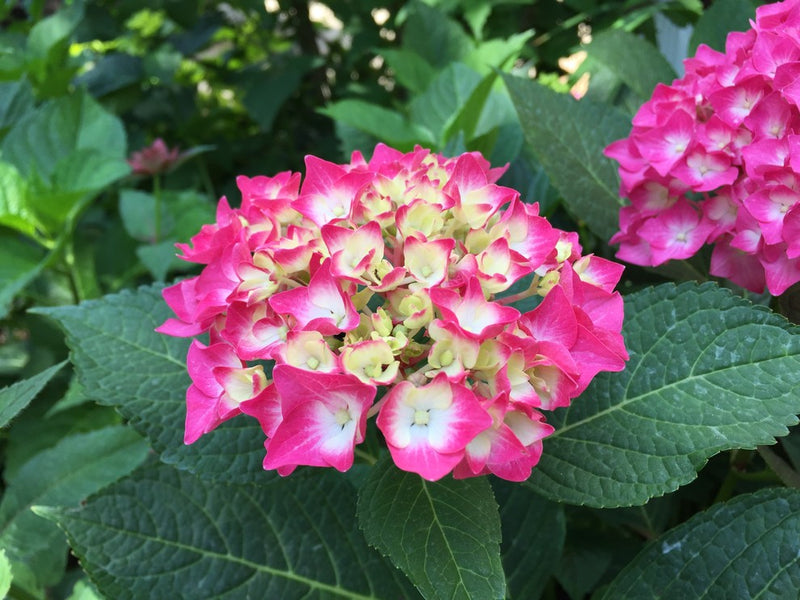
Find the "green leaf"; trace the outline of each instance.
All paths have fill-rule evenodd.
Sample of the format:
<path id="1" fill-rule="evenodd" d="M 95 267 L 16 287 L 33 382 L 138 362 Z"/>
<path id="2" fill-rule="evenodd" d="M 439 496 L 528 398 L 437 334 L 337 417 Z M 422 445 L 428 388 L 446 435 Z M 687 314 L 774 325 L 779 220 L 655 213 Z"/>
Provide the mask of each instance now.
<path id="1" fill-rule="evenodd" d="M 98 593 L 88 580 L 84 578 L 76 582 L 70 595 L 66 600 L 104 600 Z"/>
<path id="2" fill-rule="evenodd" d="M 269 68 L 250 68 L 243 71 L 241 79 L 244 89 L 242 103 L 255 122 L 266 132 L 271 131 L 275 117 L 281 107 L 295 92 L 306 74 L 315 64 L 314 59 L 306 55 L 293 56 L 285 55 L 278 57 L 271 57 Z"/>
<path id="3" fill-rule="evenodd" d="M 611 107 L 586 100 L 576 101 L 570 96 L 554 92 L 535 82 L 510 76 L 503 76 L 518 113 L 527 144 L 548 175 L 552 184 L 563 196 L 565 205 L 575 218 L 584 223 L 602 239 L 607 240 L 618 230 L 617 215 L 622 202 L 618 194 L 619 180 L 615 162 L 603 156 L 602 151 L 608 144 L 629 134 L 631 126 L 630 119 Z"/>
<path id="4" fill-rule="evenodd" d="M 32 181 L 27 198 L 27 207 L 53 236 L 61 231 L 65 219 L 80 203 L 107 185 L 127 174 L 130 170 L 124 159 L 126 148 L 125 134 L 121 121 L 101 107 L 86 93 L 81 91 L 49 102 L 24 116 L 9 132 L 0 146 L 3 158 L 15 166 L 23 176 Z"/>
<path id="5" fill-rule="evenodd" d="M 93 68 L 75 78 L 75 85 L 79 87 L 86 87 L 94 98 L 99 98 L 140 82 L 144 74 L 143 70 L 142 59 L 125 53 L 109 53 L 97 57 Z"/>
<path id="6" fill-rule="evenodd" d="M 446 131 L 460 116 L 462 108 L 467 106 L 468 101 L 479 86 L 483 79 L 479 73 L 461 63 L 453 63 L 438 75 L 422 95 L 416 97 L 409 105 L 411 121 L 429 131 L 440 146 L 444 144 Z M 480 113 L 479 109 L 474 116 L 473 123 L 477 123 Z M 489 87 L 485 91 L 483 102 L 489 90 L 491 84 L 487 84 Z M 478 109 L 482 108 L 482 101 Z M 461 116 L 462 122 L 465 117 Z"/>
<path id="7" fill-rule="evenodd" d="M 463 59 L 464 63 L 483 75 L 490 73 L 495 69 L 506 70 L 511 67 L 533 34 L 532 30 L 511 35 L 506 38 L 499 38 L 488 40 L 479 44 L 470 54 Z"/>
<path id="8" fill-rule="evenodd" d="M 211 598 L 317 598 L 374 599 L 413 598 L 413 591 L 401 576 L 368 547 L 356 528 L 354 488 L 340 474 L 326 471 L 307 476 L 298 474 L 266 484 L 236 485 L 208 482 L 165 465 L 151 465 L 97 494 L 79 509 L 47 511 L 66 532 L 74 552 L 102 595 L 120 600 L 139 598 L 180 598 L 204 600 Z"/>
<path id="9" fill-rule="evenodd" d="M 164 461 L 199 473 L 204 477 L 243 482 L 267 480 L 275 476 L 262 470 L 264 434 L 254 419 L 239 417 L 227 422 L 192 445 L 184 446 L 185 392 L 190 383 L 185 363 L 189 340 L 159 334 L 153 330 L 173 315 L 161 296 L 161 287 L 153 286 L 109 296 L 72 306 L 37 309 L 33 312 L 47 315 L 56 320 L 65 331 L 78 377 L 86 392 L 100 404 L 114 406 L 137 430 L 146 436 Z"/>
<path id="10" fill-rule="evenodd" d="M 5 318 L 8 314 L 15 296 L 37 276 L 43 267 L 44 251 L 29 241 L 16 234 L 8 233 L 0 230 L 0 319 Z"/>
<path id="11" fill-rule="evenodd" d="M 400 113 L 361 100 L 349 99 L 330 104 L 319 112 L 332 118 L 370 134 L 383 141 L 398 148 L 409 149 L 416 143 L 434 143 L 434 139 L 428 131 L 406 120 Z"/>
<path id="12" fill-rule="evenodd" d="M 745 31 L 750 28 L 749 19 L 755 18 L 755 5 L 749 0 L 715 0 L 703 13 L 694 26 L 694 30 L 690 39 L 688 51 L 690 56 L 694 55 L 698 46 L 703 43 L 718 51 L 724 52 L 727 35 L 733 31 Z"/>
<path id="13" fill-rule="evenodd" d="M 61 506 L 75 506 L 87 496 L 127 474 L 140 464 L 146 456 L 148 448 L 144 440 L 128 428 L 117 426 L 67 437 L 54 447 L 37 454 L 20 469 L 9 482 L 0 505 L 0 546 L 6 549 L 12 562 L 23 562 L 35 575 L 41 585 L 50 585 L 59 580 L 66 561 L 66 548 L 63 537 L 54 524 L 42 519 L 29 509 L 38 504 Z"/>
<path id="14" fill-rule="evenodd" d="M 27 379 L 17 382 L 10 386 L 0 389 L 0 428 L 4 427 L 21 411 L 31 402 L 52 378 L 67 362 L 63 361 Z"/>
<path id="15" fill-rule="evenodd" d="M 371 471 L 359 494 L 358 511 L 359 524 L 368 542 L 390 558 L 411 580 L 426 599 L 504 598 L 505 583 L 500 556 L 501 529 L 498 508 L 486 477 L 457 480 L 448 478 L 435 482 L 425 481 L 417 475 L 397 469 L 389 458 L 385 457 Z"/>
<path id="16" fill-rule="evenodd" d="M 51 50 L 58 44 L 64 41 L 80 23 L 84 16 L 83 1 L 74 1 L 64 9 L 58 10 L 50 16 L 36 23 L 31 29 L 28 37 L 27 48 L 29 54 L 33 57 L 46 59 Z"/>
<path id="17" fill-rule="evenodd" d="M 657 84 L 663 82 L 670 83 L 676 78 L 676 74 L 671 66 L 658 49 L 641 37 L 618 29 L 608 29 L 593 36 L 592 42 L 587 48 L 588 55 L 609 69 L 639 97 L 641 102 L 649 98 Z"/>
<path id="18" fill-rule="evenodd" d="M 119 199 L 119 210 L 123 225 L 128 234 L 135 239 L 142 241 L 152 242 L 155 238 L 156 199 L 153 195 L 139 190 L 129 189 L 120 190 Z M 161 235 L 168 235 L 174 225 L 174 217 L 163 201 L 160 206 L 161 220 Z"/>
<path id="19" fill-rule="evenodd" d="M 48 415 L 53 394 L 47 394 L 44 390 L 40 395 L 39 401 L 33 403 L 14 420 L 13 427 L 9 428 L 5 454 L 4 478 L 9 481 L 16 477 L 16 473 L 37 454 L 56 445 L 67 437 L 77 434 L 85 433 L 120 424 L 119 414 L 113 409 L 92 402 Z"/>
<path id="20" fill-rule="evenodd" d="M 425 91 L 436 75 L 436 71 L 432 65 L 415 52 L 401 49 L 380 49 L 379 53 L 386 61 L 393 71 L 396 81 L 417 95 Z"/>
<path id="21" fill-rule="evenodd" d="M 650 544 L 615 578 L 602 597 L 609 600 L 619 598 L 689 598 L 706 599 L 796 598 L 800 583 L 800 490 L 773 488 L 741 496 L 696 515 Z"/>
<path id="22" fill-rule="evenodd" d="M 677 286 L 666 284 L 626 296 L 623 332 L 631 359 L 621 373 L 601 373 L 571 407 L 556 411 L 550 421 L 556 431 L 544 441 L 544 453 L 528 484 L 547 497 L 564 502 L 600 507 L 633 506 L 667 493 L 693 480 L 708 458 L 721 451 L 774 443 L 775 438 L 787 434 L 787 426 L 797 423 L 800 402 L 800 335 L 781 317 L 713 285 L 688 283 Z"/>
<path id="23" fill-rule="evenodd" d="M 215 222 L 215 206 L 209 201 L 208 197 L 193 190 L 176 191 L 164 190 L 162 194 L 162 201 L 171 214 L 175 222 L 175 226 L 172 235 L 182 242 L 188 242 L 200 229 L 205 224 Z M 184 261 L 180 261 L 184 264 L 189 264 Z"/>
<path id="24" fill-rule="evenodd" d="M 420 1 L 411 2 L 408 17 L 403 27 L 402 46 L 404 50 L 415 52 L 435 68 L 442 69 L 446 68 L 449 64 L 462 60 L 474 50 L 475 46 L 473 41 L 464 31 L 458 23 L 450 19 L 441 11 L 427 5 Z"/>
<path id="25" fill-rule="evenodd" d="M 34 109 L 35 102 L 31 86 L 27 79 L 23 79 L 16 81 L 0 82 L 0 137 L 5 136 L 7 130 L 27 114 Z"/>
<path id="26" fill-rule="evenodd" d="M 539 598 L 559 562 L 566 535 L 566 524 L 563 507 L 547 500 L 516 483 L 495 479 L 492 483 L 499 504 L 502 527 L 502 559 L 507 581 L 509 598 L 524 600 Z"/>
<path id="27" fill-rule="evenodd" d="M 137 248 L 136 253 L 139 258 L 146 267 L 156 281 L 164 281 L 167 275 L 177 263 L 178 266 L 187 264 L 176 257 L 175 240 L 167 240 L 156 244 L 144 245 Z"/>
<path id="28" fill-rule="evenodd" d="M 118 118 L 105 110 L 85 92 L 78 92 L 49 102 L 35 111 L 27 114 L 14 126 L 3 141 L 1 149 L 4 160 L 11 162 L 25 175 L 36 173 L 39 177 L 49 180 L 60 161 L 64 160 L 77 150 L 94 150 L 104 155 L 112 162 L 124 159 L 126 151 L 126 137 L 122 123 Z"/>
<path id="29" fill-rule="evenodd" d="M 92 148 L 80 148 L 59 160 L 55 167 L 50 184 L 52 188 L 59 191 L 78 192 L 85 193 L 100 189 L 129 174 L 131 169 L 123 157 L 112 157 L 105 151 Z"/>
<path id="30" fill-rule="evenodd" d="M 42 227 L 31 205 L 28 185 L 25 179 L 13 165 L 0 161 L 0 224 L 18 231 L 32 238 L 36 238 L 37 229 Z"/>
<path id="31" fill-rule="evenodd" d="M 11 565 L 4 549 L 0 548 L 0 597 L 5 598 L 11 586 L 12 578 Z"/>

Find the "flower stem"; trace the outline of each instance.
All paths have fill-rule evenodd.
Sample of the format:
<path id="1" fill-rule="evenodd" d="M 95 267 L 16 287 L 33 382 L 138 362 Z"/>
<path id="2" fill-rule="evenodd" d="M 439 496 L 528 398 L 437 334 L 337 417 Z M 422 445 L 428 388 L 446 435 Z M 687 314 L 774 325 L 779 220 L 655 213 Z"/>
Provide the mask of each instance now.
<path id="1" fill-rule="evenodd" d="M 377 463 L 377 458 L 366 452 L 358 448 L 354 448 L 354 454 L 363 460 L 370 465 L 373 465 Z"/>
<path id="2" fill-rule="evenodd" d="M 160 175 L 156 173 L 153 177 L 154 216 L 154 230 L 153 235 L 154 239 L 154 243 L 158 243 L 161 236 L 161 188 Z"/>
<path id="3" fill-rule="evenodd" d="M 791 487 L 800 489 L 800 474 L 770 448 L 767 446 L 761 445 L 756 448 L 759 454 L 765 462 L 775 473 L 787 487 Z"/>

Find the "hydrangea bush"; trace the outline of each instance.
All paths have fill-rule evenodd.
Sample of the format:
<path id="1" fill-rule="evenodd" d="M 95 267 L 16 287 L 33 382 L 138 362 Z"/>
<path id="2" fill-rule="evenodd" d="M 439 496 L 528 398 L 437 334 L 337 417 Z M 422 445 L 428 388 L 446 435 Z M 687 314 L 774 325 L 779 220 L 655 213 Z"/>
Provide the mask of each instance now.
<path id="1" fill-rule="evenodd" d="M 606 154 L 619 162 L 620 193 L 631 201 L 620 213 L 620 230 L 610 241 L 621 245 L 616 256 L 631 263 L 655 266 L 671 259 L 688 259 L 706 244 L 713 244 L 710 272 L 758 293 L 766 288 L 776 296 L 800 280 L 800 106 L 800 4 L 794 0 L 759 7 L 751 30 L 729 33 L 724 53 L 701 44 L 695 56 L 685 61 L 685 75 L 668 85 L 660 83 L 634 116 L 631 135 L 608 146 Z"/>
<path id="2" fill-rule="evenodd" d="M 158 328 L 161 333 L 178 336 L 208 335 L 208 344 L 194 339 L 186 359 L 192 383 L 188 390 L 185 442 L 190 443 L 240 412 L 257 418 L 267 438 L 264 467 L 289 475 L 298 465 L 329 466 L 345 471 L 354 463 L 354 447 L 365 439 L 368 418 L 373 416 L 397 466 L 435 481 L 451 471 L 456 479 L 490 473 L 513 481 L 525 480 L 542 453 L 541 440 L 553 430 L 540 411 L 569 405 L 599 371 L 620 371 L 628 358 L 620 331 L 623 317 L 622 297 L 614 289 L 623 267 L 593 255 L 582 256 L 577 234 L 556 229 L 513 189 L 495 184 L 504 169 L 494 169 L 476 152 L 449 159 L 420 148 L 406 154 L 379 144 L 368 162 L 357 152 L 348 164 L 337 165 L 309 155 L 304 181 L 298 172 L 237 179 L 242 204 L 233 210 L 223 197 L 214 222 L 181 247 L 184 259 L 205 265 L 200 274 L 164 289 L 164 298 L 177 315 Z M 514 308 L 521 301 L 530 309 Z"/>
<path id="3" fill-rule="evenodd" d="M 0 398 L 0 597 L 81 600 L 144 598 L 481 599 L 797 598 L 800 576 L 800 337 L 788 294 L 775 303 L 732 286 L 700 281 L 654 283 L 651 270 L 626 269 L 608 259 L 621 205 L 618 156 L 631 206 L 624 210 L 620 255 L 648 264 L 690 254 L 710 240 L 717 274 L 728 243 L 733 280 L 777 293 L 793 279 L 797 118 L 793 107 L 798 1 L 755 9 L 748 0 L 643 3 L 597 0 L 559 4 L 540 27 L 529 7 L 485 0 L 457 3 L 329 3 L 342 28 L 340 41 L 305 21 L 306 11 L 280 4 L 172 3 L 159 9 L 71 1 L 48 18 L 34 16 L 24 43 L 14 9 L 0 89 L 0 238 L 0 314 L 10 315 L 0 328 Z M 653 44 L 653 12 L 696 24 L 691 45 L 706 41 L 681 80 Z M 547 65 L 575 42 L 568 28 L 581 34 L 589 91 L 576 102 Z M 187 76 L 201 98 L 194 125 L 179 117 L 193 102 L 165 102 Z M 123 15 L 116 41 L 75 43 L 108 21 L 104 9 Z M 141 82 L 167 112 L 133 101 L 130 69 L 141 62 Z M 366 45 L 383 60 L 353 71 Z M 123 123 L 103 106 L 129 107 L 137 121 Z M 79 65 L 85 90 L 72 94 L 66 80 Z M 333 164 L 339 148 L 373 150 Z M 176 151 L 210 139 L 218 146 Z M 228 128 L 217 101 L 233 112 Z M 207 149 L 207 160 L 179 163 Z M 512 74 L 533 50 L 535 62 Z M 324 115 L 306 118 L 325 99 Z M 55 73 L 63 87 L 45 87 Z"/>

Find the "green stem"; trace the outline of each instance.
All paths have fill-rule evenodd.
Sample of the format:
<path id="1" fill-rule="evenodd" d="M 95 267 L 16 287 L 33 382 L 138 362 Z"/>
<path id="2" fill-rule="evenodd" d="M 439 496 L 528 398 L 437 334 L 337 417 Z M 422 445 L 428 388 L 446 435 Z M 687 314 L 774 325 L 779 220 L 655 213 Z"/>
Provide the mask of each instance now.
<path id="1" fill-rule="evenodd" d="M 751 459 L 754 453 L 749 450 L 733 450 L 730 455 L 730 468 L 718 491 L 716 496 L 713 502 L 714 504 L 727 501 L 732 497 L 736 486 L 738 482 L 746 472 L 745 470 Z"/>
<path id="2" fill-rule="evenodd" d="M 758 452 L 765 462 L 775 473 L 787 487 L 791 487 L 800 489 L 800 474 L 796 471 L 770 448 L 762 445 L 757 447 Z"/>
<path id="3" fill-rule="evenodd" d="M 363 460 L 370 465 L 376 464 L 378 459 L 370 454 L 358 448 L 354 448 L 354 454 Z"/>
<path id="4" fill-rule="evenodd" d="M 156 173 L 153 178 L 154 213 L 154 243 L 158 243 L 161 236 L 161 188 L 160 175 Z"/>
<path id="5" fill-rule="evenodd" d="M 85 299 L 82 290 L 82 286 L 76 264 L 73 240 L 71 238 L 65 243 L 64 262 L 66 266 L 69 280 L 74 302 L 79 303 Z"/>

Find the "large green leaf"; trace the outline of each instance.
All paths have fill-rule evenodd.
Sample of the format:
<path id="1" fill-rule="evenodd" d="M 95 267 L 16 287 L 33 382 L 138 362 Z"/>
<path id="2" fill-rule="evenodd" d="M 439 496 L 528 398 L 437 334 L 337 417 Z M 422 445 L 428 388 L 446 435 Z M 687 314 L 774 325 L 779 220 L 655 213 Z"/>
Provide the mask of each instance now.
<path id="1" fill-rule="evenodd" d="M 609 69 L 643 101 L 649 98 L 656 85 L 661 82 L 670 83 L 677 75 L 661 53 L 651 44 L 642 38 L 619 29 L 608 29 L 594 36 L 591 43 L 587 48 L 589 55 Z"/>
<path id="2" fill-rule="evenodd" d="M 8 483 L 0 505 L 0 547 L 5 548 L 12 563 L 23 563 L 42 585 L 52 584 L 58 581 L 65 565 L 67 547 L 57 527 L 33 513 L 30 507 L 40 504 L 59 506 L 75 506 L 86 497 L 130 472 L 144 460 L 148 451 L 146 442 L 128 427 L 116 426 L 67 437 L 55 446 L 36 455 L 21 468 Z"/>
<path id="3" fill-rule="evenodd" d="M 648 546 L 623 570 L 605 591 L 602 598 L 610 600 L 618 598 L 676 598 L 744 600 L 756 598 L 797 598 L 800 583 L 800 490 L 772 488 L 737 497 L 726 503 L 716 505 L 663 535 Z"/>
<path id="4" fill-rule="evenodd" d="M 529 40 L 534 34 L 534 30 L 528 30 L 502 38 L 496 38 L 479 43 L 476 47 L 468 56 L 464 57 L 463 62 L 483 75 L 487 74 L 494 69 L 507 70 L 511 68 Z"/>
<path id="5" fill-rule="evenodd" d="M 210 482 L 162 464 L 143 468 L 127 479 L 99 493 L 79 509 L 47 511 L 66 532 L 73 550 L 102 594 L 110 598 L 177 598 L 205 600 L 213 598 L 273 598 L 282 600 L 319 598 L 374 599 L 413 598 L 413 589 L 365 543 L 356 526 L 354 489 L 342 475 L 330 471 L 301 474 L 259 485 Z"/>
<path id="6" fill-rule="evenodd" d="M 416 143 L 434 144 L 434 138 L 429 131 L 410 122 L 399 113 L 368 102 L 356 99 L 346 99 L 331 104 L 319 111 L 331 118 L 374 136 L 378 139 L 398 148 L 403 149 L 410 149 Z"/>
<path id="7" fill-rule="evenodd" d="M 28 113 L 13 127 L 3 142 L 2 147 L 3 159 L 12 163 L 24 174 L 36 173 L 39 177 L 50 178 L 58 162 L 78 150 L 95 150 L 105 154 L 110 159 L 123 159 L 126 151 L 126 135 L 121 121 L 103 108 L 86 93 L 79 92 L 46 103 L 36 111 Z"/>
<path id="8" fill-rule="evenodd" d="M 415 1 L 409 4 L 409 14 L 403 27 L 402 48 L 416 53 L 437 69 L 443 69 L 452 63 L 466 58 L 475 48 L 475 44 L 457 22 L 447 17 L 442 11 L 428 5 L 421 1 Z"/>
<path id="9" fill-rule="evenodd" d="M 495 480 L 493 486 L 500 508 L 502 527 L 502 559 L 507 581 L 509 598 L 521 600 L 533 600 L 539 598 L 560 560 L 566 533 L 566 524 L 563 507 L 534 493 L 529 489 L 512 482 Z"/>
<path id="10" fill-rule="evenodd" d="M 76 0 L 63 9 L 57 11 L 35 24 L 30 31 L 27 42 L 27 50 L 31 58 L 46 59 L 53 48 L 58 44 L 65 41 L 72 32 L 80 23 L 84 15 L 83 0 Z"/>
<path id="11" fill-rule="evenodd" d="M 67 333 L 67 342 L 72 350 L 72 360 L 86 394 L 101 404 L 115 406 L 136 429 L 149 438 L 155 450 L 161 453 L 162 460 L 199 473 L 206 477 L 232 481 L 263 481 L 273 476 L 262 471 L 264 435 L 255 420 L 239 417 L 228 422 L 190 446 L 183 445 L 183 429 L 185 417 L 185 391 L 190 383 L 185 362 L 189 341 L 158 334 L 153 330 L 169 317 L 174 316 L 161 297 L 161 288 L 153 285 L 134 292 L 128 291 L 72 306 L 41 309 L 35 311 L 53 317 Z"/>
<path id="12" fill-rule="evenodd" d="M 689 43 L 688 54 L 693 55 L 700 44 L 704 43 L 716 50 L 724 52 L 727 35 L 733 31 L 746 31 L 750 26 L 748 20 L 755 17 L 755 5 L 749 0 L 715 0 L 703 13 L 696 23 Z"/>
<path id="13" fill-rule="evenodd" d="M 436 140 L 440 148 L 444 142 L 445 133 L 453 122 L 458 118 L 461 108 L 465 106 L 472 95 L 483 79 L 481 75 L 466 65 L 459 63 L 453 63 L 441 72 L 431 83 L 424 93 L 416 97 L 409 106 L 411 121 L 430 132 L 432 139 Z M 472 120 L 475 124 L 479 117 L 483 102 L 482 101 Z M 485 95 L 488 95 L 488 88 Z"/>
<path id="14" fill-rule="evenodd" d="M 250 115 L 263 131 L 270 131 L 280 108 L 295 92 L 306 74 L 314 65 L 314 60 L 308 55 L 293 56 L 285 55 L 272 58 L 268 69 L 262 66 L 245 69 L 242 73 L 240 78 L 244 89 L 243 104 Z"/>
<path id="15" fill-rule="evenodd" d="M 528 484 L 547 497 L 570 503 L 604 507 L 640 505 L 652 497 L 663 495 L 694 479 L 709 457 L 723 450 L 775 443 L 774 438 L 787 434 L 787 426 L 797 423 L 800 410 L 800 336 L 783 318 L 713 285 L 688 283 L 677 286 L 666 284 L 626 296 L 624 334 L 631 359 L 621 373 L 601 373 L 571 407 L 556 411 L 551 421 L 557 430 L 544 441 L 544 453 Z"/>
<path id="16" fill-rule="evenodd" d="M 44 251 L 28 240 L 22 239 L 20 235 L 0 230 L 0 319 L 7 317 L 14 297 L 39 274 L 43 267 Z"/>
<path id="17" fill-rule="evenodd" d="M 358 513 L 359 523 L 368 542 L 389 557 L 393 563 L 404 571 L 426 599 L 435 599 L 504 598 L 505 583 L 500 554 L 501 529 L 498 508 L 486 478 L 459 480 L 448 478 L 435 482 L 424 481 L 419 475 L 398 470 L 390 459 L 386 457 L 372 468 L 359 494 Z"/>
<path id="18" fill-rule="evenodd" d="M 380 50 L 380 54 L 391 68 L 398 83 L 409 89 L 413 93 L 420 94 L 425 90 L 436 75 L 436 71 L 432 65 L 415 52 L 408 50 L 387 48 Z"/>
<path id="19" fill-rule="evenodd" d="M 27 379 L 17 382 L 10 386 L 0 389 L 0 428 L 4 427 L 22 410 L 28 405 L 53 377 L 67 362 L 61 362 Z"/>
<path id="20" fill-rule="evenodd" d="M 34 108 L 34 98 L 31 86 L 27 79 L 22 79 L 16 81 L 0 82 L 0 138 L 4 136 L 8 129 Z"/>
<path id="21" fill-rule="evenodd" d="M 601 154 L 609 143 L 627 136 L 631 127 L 630 120 L 614 108 L 603 104 L 594 103 L 585 98 L 580 101 L 574 100 L 571 96 L 557 93 L 533 81 L 506 75 L 504 79 L 517 110 L 527 144 L 545 170 L 555 188 L 559 190 L 569 211 L 603 239 L 608 240 L 618 228 L 618 212 L 622 202 L 618 194 L 619 181 L 615 163 Z"/>
<path id="22" fill-rule="evenodd" d="M 0 147 L 4 160 L 14 165 L 20 173 L 33 182 L 26 200 L 27 206 L 50 231 L 54 235 L 60 231 L 64 220 L 81 200 L 128 173 L 130 169 L 125 161 L 126 143 L 125 131 L 120 120 L 100 106 L 86 92 L 78 92 L 51 101 L 28 113 L 11 128 Z"/>

